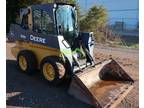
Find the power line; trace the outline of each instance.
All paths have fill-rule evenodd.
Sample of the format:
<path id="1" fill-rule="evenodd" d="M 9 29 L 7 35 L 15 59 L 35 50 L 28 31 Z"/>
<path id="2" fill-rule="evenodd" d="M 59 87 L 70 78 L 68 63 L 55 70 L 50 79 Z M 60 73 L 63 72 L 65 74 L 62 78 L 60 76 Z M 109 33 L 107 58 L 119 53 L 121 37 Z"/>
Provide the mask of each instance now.
<path id="1" fill-rule="evenodd" d="M 118 10 L 108 10 L 108 12 L 119 11 L 138 11 L 140 9 L 122 9 Z"/>
<path id="2" fill-rule="evenodd" d="M 121 19 L 134 20 L 138 20 L 138 18 L 129 18 L 123 17 L 125 18 L 117 17 L 111 17 L 108 19 Z"/>

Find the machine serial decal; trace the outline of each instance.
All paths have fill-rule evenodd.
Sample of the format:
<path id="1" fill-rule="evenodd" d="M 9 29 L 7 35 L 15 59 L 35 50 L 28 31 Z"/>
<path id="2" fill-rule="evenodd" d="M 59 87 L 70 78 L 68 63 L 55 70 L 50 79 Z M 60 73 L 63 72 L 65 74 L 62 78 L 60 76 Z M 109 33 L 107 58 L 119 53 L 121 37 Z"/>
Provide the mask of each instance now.
<path id="1" fill-rule="evenodd" d="M 26 36 L 22 34 L 19 36 L 24 39 L 26 39 Z"/>

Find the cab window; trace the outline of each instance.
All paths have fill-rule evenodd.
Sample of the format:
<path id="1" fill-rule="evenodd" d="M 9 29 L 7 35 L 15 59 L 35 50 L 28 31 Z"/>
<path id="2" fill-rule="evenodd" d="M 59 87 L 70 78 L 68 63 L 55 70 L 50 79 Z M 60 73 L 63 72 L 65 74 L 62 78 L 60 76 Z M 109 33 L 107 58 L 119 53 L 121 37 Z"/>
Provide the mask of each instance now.
<path id="1" fill-rule="evenodd" d="M 36 32 L 40 33 L 41 31 L 41 11 L 39 10 L 34 10 L 33 13 L 33 31 Z"/>
<path id="2" fill-rule="evenodd" d="M 52 19 L 46 11 L 40 10 L 34 10 L 33 13 L 33 31 L 36 32 L 46 34 L 53 34 L 53 20 Z"/>
<path id="3" fill-rule="evenodd" d="M 52 34 L 53 32 L 53 23 L 52 19 L 46 11 L 42 11 L 42 32 L 46 34 Z"/>

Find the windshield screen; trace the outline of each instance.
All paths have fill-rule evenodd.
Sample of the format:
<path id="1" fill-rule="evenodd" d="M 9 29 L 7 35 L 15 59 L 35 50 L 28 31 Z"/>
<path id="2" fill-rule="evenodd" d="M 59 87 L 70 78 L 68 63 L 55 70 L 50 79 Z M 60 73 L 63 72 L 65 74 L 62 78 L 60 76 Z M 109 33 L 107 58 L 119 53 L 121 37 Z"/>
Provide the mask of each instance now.
<path id="1" fill-rule="evenodd" d="M 77 37 L 77 21 L 76 17 L 77 18 L 75 10 L 72 6 L 66 5 L 59 5 L 56 11 L 57 26 L 58 28 L 59 34 L 63 35 L 65 38 L 65 39 L 69 40 L 74 38 Z"/>

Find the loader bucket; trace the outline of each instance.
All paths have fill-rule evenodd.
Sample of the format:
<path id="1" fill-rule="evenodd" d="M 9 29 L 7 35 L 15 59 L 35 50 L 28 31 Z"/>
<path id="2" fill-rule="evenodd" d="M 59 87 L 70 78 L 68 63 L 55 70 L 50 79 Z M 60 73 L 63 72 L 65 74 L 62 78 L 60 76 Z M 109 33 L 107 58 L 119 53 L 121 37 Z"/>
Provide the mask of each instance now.
<path id="1" fill-rule="evenodd" d="M 97 108 L 115 108 L 117 104 L 121 102 L 123 99 L 130 91 L 133 87 L 133 85 L 132 85 L 134 82 L 132 78 L 123 70 L 117 62 L 112 59 L 101 62 L 91 69 L 88 69 L 84 71 L 76 73 L 73 77 L 68 91 L 70 95 L 72 95 L 76 98 L 88 104 L 92 105 Z"/>

